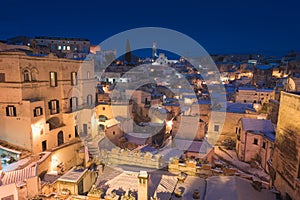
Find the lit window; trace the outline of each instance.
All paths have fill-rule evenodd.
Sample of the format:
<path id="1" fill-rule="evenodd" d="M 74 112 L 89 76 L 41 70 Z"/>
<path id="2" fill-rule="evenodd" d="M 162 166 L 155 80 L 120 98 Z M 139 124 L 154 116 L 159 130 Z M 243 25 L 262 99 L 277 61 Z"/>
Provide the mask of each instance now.
<path id="1" fill-rule="evenodd" d="M 256 138 L 254 138 L 253 144 L 258 145 L 258 139 Z"/>
<path id="2" fill-rule="evenodd" d="M 37 107 L 33 110 L 34 116 L 34 117 L 41 116 L 43 113 L 43 111 L 41 107 Z"/>
<path id="3" fill-rule="evenodd" d="M 14 106 L 7 106 L 6 109 L 6 116 L 13 117 L 17 116 L 16 115 L 16 107 Z"/>
<path id="4" fill-rule="evenodd" d="M 70 50 L 70 46 L 67 46 L 67 50 L 69 51 Z"/>
<path id="5" fill-rule="evenodd" d="M 66 46 L 63 46 L 63 50 L 66 50 Z"/>
<path id="6" fill-rule="evenodd" d="M 72 86 L 77 85 L 77 73 L 75 72 L 71 72 L 71 85 L 74 85 Z"/>
<path id="7" fill-rule="evenodd" d="M 52 100 L 48 102 L 48 106 L 50 110 L 50 114 L 55 114 L 59 113 L 59 101 L 57 100 Z"/>
<path id="8" fill-rule="evenodd" d="M 58 47 L 58 50 L 61 50 L 62 48 L 60 44 Z"/>
<path id="9" fill-rule="evenodd" d="M 56 87 L 57 85 L 57 72 L 50 72 L 50 87 Z"/>

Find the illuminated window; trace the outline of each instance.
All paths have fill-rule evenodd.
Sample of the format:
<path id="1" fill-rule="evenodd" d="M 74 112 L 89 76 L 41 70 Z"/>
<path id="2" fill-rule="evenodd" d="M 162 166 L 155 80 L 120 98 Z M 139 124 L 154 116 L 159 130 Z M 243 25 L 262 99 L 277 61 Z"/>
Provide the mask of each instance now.
<path id="1" fill-rule="evenodd" d="M 43 115 L 43 109 L 41 107 L 37 107 L 33 110 L 34 116 L 35 117 Z"/>
<path id="2" fill-rule="evenodd" d="M 66 46 L 63 46 L 63 50 L 66 50 Z"/>
<path id="3" fill-rule="evenodd" d="M 70 46 L 67 46 L 67 50 L 69 51 L 70 50 Z"/>
<path id="4" fill-rule="evenodd" d="M 16 115 L 16 107 L 14 106 L 7 106 L 6 109 L 6 116 L 13 117 L 17 116 Z"/>
<path id="5" fill-rule="evenodd" d="M 71 85 L 74 85 L 72 86 L 77 85 L 78 80 L 77 79 L 77 72 L 71 72 Z"/>
<path id="6" fill-rule="evenodd" d="M 59 101 L 57 100 L 52 100 L 48 102 L 48 106 L 50 110 L 50 114 L 53 115 L 51 114 L 55 114 L 59 113 Z"/>
<path id="7" fill-rule="evenodd" d="M 50 72 L 50 87 L 57 87 L 57 72 Z"/>
<path id="8" fill-rule="evenodd" d="M 58 47 L 58 50 L 61 50 L 62 48 L 60 44 Z"/>

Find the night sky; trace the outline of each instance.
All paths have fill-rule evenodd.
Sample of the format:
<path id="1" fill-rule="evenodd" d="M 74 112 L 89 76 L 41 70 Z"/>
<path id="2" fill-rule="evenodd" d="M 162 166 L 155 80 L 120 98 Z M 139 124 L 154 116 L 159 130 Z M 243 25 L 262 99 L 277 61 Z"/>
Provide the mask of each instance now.
<path id="1" fill-rule="evenodd" d="M 268 2 L 261 0 L 241 1 L 202 1 L 198 0 L 192 1 L 187 0 L 183 1 L 116 1 L 110 0 L 88 1 L 73 1 L 53 0 L 48 2 L 31 0 L 25 1 L 1 0 L 0 25 L 0 39 L 4 40 L 11 37 L 22 35 L 31 37 L 38 36 L 81 37 L 90 39 L 93 44 L 98 44 L 112 35 L 129 29 L 148 26 L 169 28 L 184 33 L 197 41 L 210 53 L 261 53 L 277 55 L 281 55 L 291 50 L 300 51 L 300 2 L 296 0 L 279 1 L 275 0 Z"/>

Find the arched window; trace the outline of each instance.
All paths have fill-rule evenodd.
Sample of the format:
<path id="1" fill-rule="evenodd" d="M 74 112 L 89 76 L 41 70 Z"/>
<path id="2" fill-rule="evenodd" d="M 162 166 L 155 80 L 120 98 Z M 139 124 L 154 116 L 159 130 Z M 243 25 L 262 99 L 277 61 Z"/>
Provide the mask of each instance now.
<path id="1" fill-rule="evenodd" d="M 28 82 L 31 81 L 30 73 L 31 72 L 27 69 L 23 71 L 24 78 L 24 82 Z"/>
<path id="2" fill-rule="evenodd" d="M 31 81 L 37 81 L 38 70 L 35 68 L 34 67 L 31 71 Z"/>
<path id="3" fill-rule="evenodd" d="M 58 146 L 62 145 L 64 142 L 64 136 L 62 131 L 60 131 L 57 136 L 57 140 Z"/>

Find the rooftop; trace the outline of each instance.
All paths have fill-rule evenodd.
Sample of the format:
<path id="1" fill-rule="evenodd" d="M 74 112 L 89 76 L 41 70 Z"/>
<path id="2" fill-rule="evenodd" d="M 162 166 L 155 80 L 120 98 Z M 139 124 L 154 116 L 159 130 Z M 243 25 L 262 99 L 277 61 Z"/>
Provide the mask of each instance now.
<path id="1" fill-rule="evenodd" d="M 80 169 L 74 168 L 73 168 L 65 174 L 61 176 L 58 180 L 59 181 L 71 182 L 75 183 L 79 181 L 81 177 L 85 174 L 88 169 L 84 169 L 78 168 Z"/>
<path id="2" fill-rule="evenodd" d="M 275 141 L 275 130 L 273 125 L 271 121 L 270 120 L 256 119 L 247 118 L 243 118 L 241 119 L 243 128 L 246 131 L 248 131 L 255 134 L 261 134 L 263 133 L 266 138 L 271 140 L 274 141 Z"/>
<path id="3" fill-rule="evenodd" d="M 235 176 L 215 176 L 207 178 L 207 186 L 205 200 L 215 199 L 230 200 L 239 200 L 243 199 L 244 200 L 261 199 L 268 200 L 272 200 L 276 199 L 275 194 L 267 190 L 263 189 L 260 191 L 255 190 L 253 186 L 251 185 L 251 181 Z"/>

